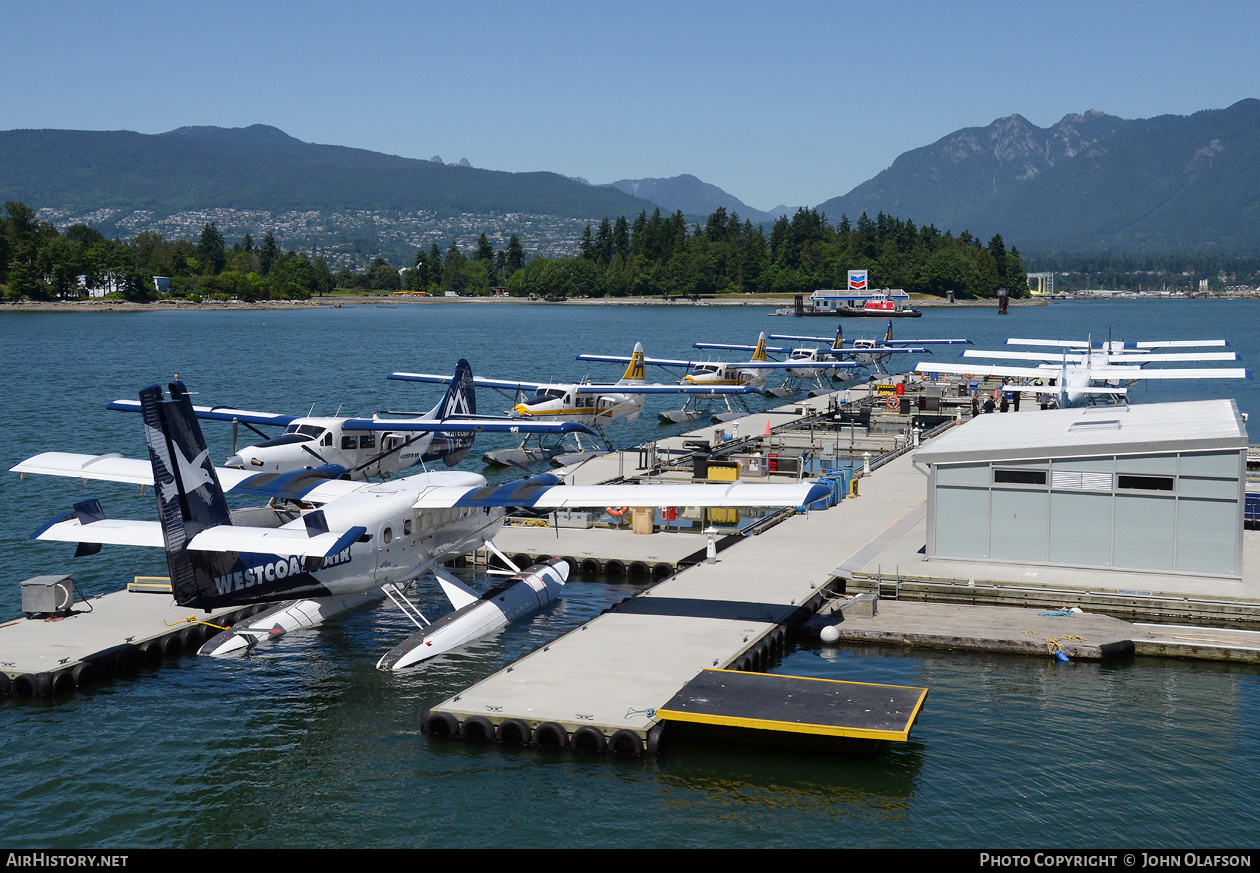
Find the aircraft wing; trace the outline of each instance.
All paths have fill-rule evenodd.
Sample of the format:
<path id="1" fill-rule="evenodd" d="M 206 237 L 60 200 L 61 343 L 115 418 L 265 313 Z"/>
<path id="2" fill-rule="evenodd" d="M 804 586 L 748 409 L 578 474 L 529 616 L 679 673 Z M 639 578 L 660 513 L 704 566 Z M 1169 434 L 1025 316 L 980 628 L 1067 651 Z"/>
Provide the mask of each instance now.
<path id="1" fill-rule="evenodd" d="M 234 420 L 251 424 L 282 426 L 287 426 L 300 416 L 295 416 L 237 409 L 229 407 L 193 406 L 194 413 L 197 418 L 209 420 L 232 421 Z M 139 400 L 123 400 L 111 401 L 105 408 L 116 411 L 126 411 L 139 413 L 141 409 Z"/>
<path id="2" fill-rule="evenodd" d="M 346 471 L 334 465 L 327 468 L 306 469 L 284 473 L 259 473 L 247 470 L 217 467 L 215 471 L 225 492 L 255 496 L 288 498 L 315 504 L 328 503 L 362 485 L 337 478 Z M 118 454 L 94 455 L 50 452 L 34 456 L 13 467 L 10 471 L 22 474 L 50 475 L 97 481 L 108 481 L 145 486 L 153 485 L 152 462 L 125 458 Z"/>
<path id="3" fill-rule="evenodd" d="M 710 386 L 679 384 L 617 384 L 603 385 L 579 384 L 579 393 L 636 394 L 654 394 L 721 395 L 740 395 L 760 393 L 754 386 Z"/>
<path id="4" fill-rule="evenodd" d="M 535 391 L 552 383 L 490 379 L 480 377 L 472 377 L 475 386 L 502 390 Z M 396 372 L 388 375 L 388 380 L 409 381 L 436 384 L 449 384 L 454 376 L 446 375 Z"/>
<path id="5" fill-rule="evenodd" d="M 916 339 L 894 340 L 879 340 L 878 343 L 885 346 L 896 347 L 912 346 L 933 345 L 971 344 L 973 342 L 969 339 L 957 338 L 939 338 L 937 339 Z"/>
<path id="6" fill-rule="evenodd" d="M 324 531 L 313 534 L 306 528 L 271 528 L 222 525 L 204 530 L 188 541 L 187 548 L 197 551 L 216 552 L 247 552 L 306 557 L 328 557 L 341 551 L 364 534 L 367 530 L 359 525 L 346 531 Z M 89 501 L 85 504 L 77 504 L 76 509 L 57 517 L 28 538 L 35 540 L 101 545 L 124 545 L 163 548 L 165 544 L 160 522 L 102 518 L 90 509 L 91 503 L 99 513 L 99 502 Z"/>
<path id="7" fill-rule="evenodd" d="M 1250 371 L 1244 368 L 1189 368 L 1145 369 L 1103 366 L 1089 368 L 1089 377 L 1094 380 L 1140 380 L 1213 379 L 1251 379 Z"/>
<path id="8" fill-rule="evenodd" d="M 729 364 L 728 366 L 738 369 L 851 369 L 860 367 L 857 363 L 849 361 L 801 360 L 780 362 L 768 361 L 755 361 Z"/>
<path id="9" fill-rule="evenodd" d="M 642 358 L 644 365 L 683 367 L 689 368 L 700 364 L 709 362 L 684 360 L 649 358 Z M 599 355 L 581 354 L 576 356 L 576 360 L 618 363 L 631 363 L 631 356 Z"/>
<path id="10" fill-rule="evenodd" d="M 470 487 L 458 486 L 433 486 L 422 492 L 414 504 L 415 508 L 491 507 L 568 508 L 619 506 L 661 507 L 665 506 L 758 507 L 808 506 L 827 498 L 831 488 L 812 482 L 785 484 L 734 483 L 728 484 L 599 485 L 581 486 L 563 485 L 554 475 L 542 475 L 497 486 Z"/>
<path id="11" fill-rule="evenodd" d="M 1147 363 L 1233 361 L 1238 359 L 1238 355 L 1232 352 L 1124 354 L 1097 352 L 1096 357 L 1110 365 L 1132 365 L 1141 366 Z M 1039 361 L 1049 363 L 1058 363 L 1062 361 L 1062 356 L 1032 352 L 966 350 L 962 356 L 969 359 L 994 359 Z M 1078 352 L 1068 352 L 1067 357 L 1068 363 L 1081 364 L 1085 361 L 1085 356 Z"/>
<path id="12" fill-rule="evenodd" d="M 942 373 L 974 377 L 989 376 L 1034 379 L 1056 378 L 1060 371 L 1058 367 L 1035 368 L 1031 367 L 997 366 L 986 364 L 952 364 L 921 361 L 914 368 L 915 372 L 924 373 Z"/>
<path id="13" fill-rule="evenodd" d="M 130 459 L 116 453 L 97 455 L 57 452 L 49 452 L 30 457 L 9 470 L 21 474 L 48 475 L 99 481 L 108 481 L 139 485 L 153 485 L 152 465 L 149 460 Z M 225 490 L 229 490 L 254 474 L 248 471 L 225 468 L 215 468 Z"/>
<path id="14" fill-rule="evenodd" d="M 758 347 L 753 345 L 725 344 L 694 342 L 693 347 L 699 349 L 717 349 L 747 351 L 751 352 L 756 351 Z M 791 349 L 767 346 L 762 350 L 768 353 L 789 353 Z"/>
<path id="15" fill-rule="evenodd" d="M 452 419 L 347 419 L 341 424 L 344 430 L 468 433 L 484 432 L 493 433 L 581 433 L 598 436 L 597 432 L 587 426 L 571 422 L 527 422 L 520 419 L 470 416 Z"/>

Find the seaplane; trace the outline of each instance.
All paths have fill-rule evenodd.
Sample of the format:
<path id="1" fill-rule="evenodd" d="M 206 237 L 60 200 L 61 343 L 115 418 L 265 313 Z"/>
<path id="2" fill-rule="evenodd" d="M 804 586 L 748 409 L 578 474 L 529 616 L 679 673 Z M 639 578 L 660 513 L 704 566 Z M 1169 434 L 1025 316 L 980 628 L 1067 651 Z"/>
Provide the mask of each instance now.
<path id="1" fill-rule="evenodd" d="M 1144 380 L 1243 379 L 1252 378 L 1246 368 L 1145 368 L 1148 363 L 1221 361 L 1238 359 L 1236 354 L 1223 352 L 1158 352 L 1160 348 L 1222 347 L 1225 341 L 1154 343 L 1136 343 L 1126 348 L 1126 344 L 1109 342 L 1097 348 L 1089 340 L 1083 343 L 1035 340 L 1008 340 L 1008 343 L 1053 347 L 1058 354 L 969 350 L 963 353 L 962 358 L 977 360 L 998 358 L 1036 362 L 1036 366 L 1016 366 L 985 364 L 944 364 L 921 362 L 916 365 L 916 372 L 946 373 L 967 376 L 991 376 L 1009 380 L 1002 391 L 1052 397 L 1060 408 L 1126 402 L 1129 388 Z"/>
<path id="2" fill-rule="evenodd" d="M 890 319 L 883 339 L 855 339 L 849 347 L 844 347 L 843 324 L 838 325 L 834 340 L 823 337 L 771 334 L 770 339 L 788 340 L 797 342 L 832 343 L 829 347 L 819 351 L 833 358 L 842 358 L 851 360 L 863 368 L 874 366 L 878 372 L 883 372 L 882 364 L 891 360 L 893 355 L 913 353 L 931 353 L 926 345 L 971 344 L 969 339 L 939 339 L 893 340 L 893 323 Z"/>
<path id="3" fill-rule="evenodd" d="M 646 365 L 687 369 L 680 384 L 685 386 L 728 387 L 747 386 L 763 392 L 768 373 L 775 370 L 796 371 L 849 369 L 856 366 L 850 363 L 818 360 L 812 355 L 810 360 L 776 361 L 769 359 L 770 352 L 788 353 L 792 350 L 767 347 L 766 336 L 763 332 L 754 346 L 695 343 L 696 348 L 719 348 L 751 351 L 750 360 L 743 362 L 723 362 L 654 358 L 643 358 Z M 577 356 L 577 360 L 623 363 L 630 359 L 618 356 L 583 354 Z"/>
<path id="4" fill-rule="evenodd" d="M 819 392 L 824 391 L 823 376 L 838 377 L 842 371 L 854 370 L 859 366 L 856 362 L 841 361 L 827 349 L 819 349 L 815 347 L 789 348 L 766 346 L 766 335 L 761 333 L 757 345 L 726 344 L 697 342 L 692 346 L 699 349 L 720 349 L 752 352 L 754 360 L 740 366 L 764 371 L 768 369 L 780 369 L 784 371 L 786 378 L 782 386 L 775 388 L 764 388 L 765 393 L 777 396 L 786 396 L 801 389 L 801 383 L 813 383 Z M 770 354 L 787 355 L 784 361 L 768 361 Z"/>
<path id="5" fill-rule="evenodd" d="M 233 449 L 224 466 L 231 469 L 281 474 L 318 466 L 336 465 L 344 468 L 350 479 L 389 478 L 414 465 L 441 461 L 447 466 L 455 466 L 466 456 L 478 432 L 508 433 L 515 435 L 597 435 L 590 427 L 574 422 L 525 422 L 477 415 L 473 376 L 467 360 L 459 360 L 444 398 L 428 413 L 377 413 L 370 419 L 334 416 L 297 416 L 216 406 L 192 406 L 198 419 L 232 422 Z M 237 450 L 237 432 L 241 424 L 263 437 L 262 426 L 285 427 L 283 434 Z M 107 409 L 140 413 L 140 402 L 123 398 L 107 404 Z M 75 475 L 74 463 L 66 463 L 63 475 Z"/>
<path id="6" fill-rule="evenodd" d="M 564 573 L 555 562 L 520 570 L 491 544 L 509 508 L 555 509 L 613 505 L 656 506 L 772 506 L 825 507 L 828 488 L 815 484 L 703 484 L 567 486 L 548 474 L 493 486 L 481 475 L 452 470 L 425 472 L 382 482 L 357 482 L 343 478 L 344 468 L 333 465 L 281 475 L 215 468 L 185 385 L 172 381 L 168 396 L 158 384 L 139 392 L 149 460 L 147 473 L 136 469 L 141 462 L 112 455 L 82 471 L 82 478 L 153 485 L 158 507 L 158 521 L 117 519 L 107 516 L 98 498 L 81 501 L 30 535 L 32 540 L 77 543 L 76 557 L 98 553 L 105 544 L 164 548 L 176 606 L 208 611 L 267 602 L 275 606 L 207 641 L 200 651 L 214 655 L 236 654 L 387 596 L 423 631 L 432 624 L 404 594 L 403 586 L 484 544 L 515 572 L 512 600 L 540 600 L 538 587 L 563 583 Z M 404 656 L 381 658 L 381 669 L 399 670 L 446 651 L 525 614 L 489 592 L 479 598 L 493 603 L 489 610 L 470 609 L 471 588 L 455 598 L 461 617 L 434 628 Z M 230 509 L 221 472 L 229 479 L 233 493 L 269 498 L 266 506 Z M 501 621 L 487 613 L 497 608 Z"/>
<path id="7" fill-rule="evenodd" d="M 617 383 L 599 384 L 586 381 L 573 383 L 547 383 L 480 378 L 472 378 L 472 384 L 480 388 L 490 388 L 503 394 L 513 404 L 508 413 L 512 422 L 526 423 L 565 422 L 595 428 L 603 438 L 607 448 L 611 446 L 602 429 L 607 424 L 618 421 L 635 422 L 643 412 L 646 395 L 680 395 L 712 397 L 727 397 L 756 393 L 756 388 L 744 385 L 647 384 L 645 374 L 643 344 L 637 343 L 631 356 L 617 359 L 627 365 L 624 375 Z M 490 452 L 483 456 L 486 461 L 522 467 L 537 460 L 550 459 L 564 464 L 575 463 L 594 453 L 582 446 L 580 436 L 575 433 L 576 451 L 565 451 L 557 442 L 531 438 L 537 431 L 521 431 L 527 435 L 517 449 Z M 457 376 L 396 372 L 387 377 L 393 380 L 443 384 L 451 382 Z"/>

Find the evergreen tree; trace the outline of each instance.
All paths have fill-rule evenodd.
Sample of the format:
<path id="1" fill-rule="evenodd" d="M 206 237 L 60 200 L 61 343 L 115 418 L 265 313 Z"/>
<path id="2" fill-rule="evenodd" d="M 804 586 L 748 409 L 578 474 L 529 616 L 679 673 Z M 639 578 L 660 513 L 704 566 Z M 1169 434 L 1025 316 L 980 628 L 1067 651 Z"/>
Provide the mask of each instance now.
<path id="1" fill-rule="evenodd" d="M 214 222 L 209 222 L 203 226 L 197 250 L 203 273 L 207 275 L 214 275 L 222 271 L 226 263 L 226 256 L 225 241 Z"/>
<path id="2" fill-rule="evenodd" d="M 259 251 L 259 260 L 260 272 L 265 276 L 269 276 L 279 255 L 279 248 L 272 232 L 268 230 L 264 237 L 263 244 Z"/>

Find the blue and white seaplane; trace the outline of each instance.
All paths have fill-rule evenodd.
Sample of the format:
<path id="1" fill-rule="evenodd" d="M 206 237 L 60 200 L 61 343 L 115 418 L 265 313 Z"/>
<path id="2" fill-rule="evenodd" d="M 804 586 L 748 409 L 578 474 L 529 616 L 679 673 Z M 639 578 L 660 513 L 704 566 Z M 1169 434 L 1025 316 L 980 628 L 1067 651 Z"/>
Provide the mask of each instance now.
<path id="1" fill-rule="evenodd" d="M 966 350 L 961 357 L 974 361 L 1000 359 L 1035 362 L 1034 367 L 983 363 L 945 364 L 919 362 L 914 369 L 921 373 L 933 372 L 960 375 L 965 377 L 986 376 L 1004 379 L 1003 392 L 1052 398 L 1060 408 L 1126 402 L 1129 388 L 1143 381 L 1252 378 L 1246 368 L 1146 368 L 1150 363 L 1231 361 L 1239 358 L 1234 352 L 1164 352 L 1159 349 L 1219 348 L 1228 345 L 1224 340 L 1127 343 L 1110 341 L 1095 347 L 1091 341 L 1077 342 L 1042 340 L 1010 339 L 1007 344 L 1054 348 L 1054 353 L 1034 352 Z"/>
<path id="2" fill-rule="evenodd" d="M 564 422 L 598 428 L 608 446 L 602 427 L 616 421 L 634 422 L 642 414 L 647 395 L 678 395 L 712 397 L 732 397 L 756 392 L 756 388 L 744 385 L 647 384 L 642 344 L 637 343 L 631 356 L 617 359 L 628 366 L 617 383 L 601 384 L 588 382 L 550 383 L 473 378 L 473 385 L 498 391 L 511 400 L 512 408 L 508 411 L 512 421 L 524 423 Z M 551 458 L 572 464 L 592 453 L 582 448 L 580 437 L 575 435 L 578 447 L 576 452 L 564 452 L 555 443 L 529 437 L 537 431 L 522 432 L 528 434 L 516 450 L 504 450 L 486 453 L 484 460 L 520 467 L 537 460 Z M 397 372 L 387 377 L 394 380 L 430 383 L 450 383 L 456 376 Z"/>
<path id="3" fill-rule="evenodd" d="M 884 338 L 861 338 L 853 340 L 850 346 L 844 347 L 843 324 L 838 325 L 834 340 L 823 337 L 771 334 L 770 339 L 789 340 L 799 342 L 830 343 L 829 347 L 820 352 L 833 358 L 853 360 L 860 367 L 875 367 L 877 371 L 883 372 L 882 364 L 892 360 L 893 355 L 915 353 L 932 353 L 925 347 L 930 345 L 971 344 L 969 339 L 933 339 L 893 340 L 893 323 L 890 319 Z"/>
<path id="4" fill-rule="evenodd" d="M 428 413 L 376 413 L 371 419 L 333 416 L 296 416 L 215 406 L 193 406 L 194 414 L 200 419 L 232 422 L 233 430 L 233 453 L 224 466 L 254 472 L 286 473 L 319 465 L 343 466 L 351 479 L 388 478 L 413 465 L 441 461 L 447 466 L 455 466 L 466 456 L 478 432 L 519 435 L 596 436 L 591 427 L 575 422 L 520 421 L 476 414 L 475 379 L 466 360 L 461 359 L 447 382 L 450 386 L 442 400 Z M 237 450 L 237 426 L 241 424 L 265 437 L 259 426 L 277 426 L 286 428 L 280 436 Z M 106 407 L 113 410 L 140 412 L 138 400 L 115 400 Z"/>
<path id="5" fill-rule="evenodd" d="M 765 393 L 780 396 L 786 396 L 802 388 L 802 383 L 813 383 L 819 391 L 825 391 L 823 377 L 836 378 L 859 367 L 857 362 L 843 360 L 830 349 L 820 349 L 816 347 L 788 348 L 767 346 L 765 333 L 759 336 L 757 345 L 726 344 L 697 342 L 692 346 L 699 349 L 720 349 L 753 352 L 753 360 L 740 366 L 759 370 L 765 373 L 776 369 L 784 372 L 787 377 L 780 388 L 764 388 Z M 768 360 L 770 354 L 787 355 L 783 361 Z"/>
<path id="6" fill-rule="evenodd" d="M 237 653 L 300 628 L 309 627 L 386 595 L 422 630 L 431 624 L 405 596 L 402 587 L 451 559 L 491 544 L 509 508 L 557 509 L 614 505 L 655 506 L 825 506 L 826 488 L 819 485 L 704 484 L 565 486 L 548 474 L 491 487 L 481 475 L 457 471 L 426 472 L 381 483 L 345 480 L 345 469 L 335 465 L 283 474 L 215 469 L 185 385 L 173 381 L 168 398 L 157 384 L 139 392 L 149 459 L 146 472 L 138 469 L 139 462 L 116 457 L 84 467 L 80 477 L 155 486 L 159 521 L 108 518 L 98 499 L 81 501 L 31 535 L 31 539 L 77 543 L 76 556 L 96 554 L 104 544 L 164 548 L 176 605 L 206 611 L 267 602 L 275 606 L 209 640 L 200 651 L 218 655 Z M 446 651 L 524 613 L 496 596 L 482 599 L 494 604 L 487 610 L 471 609 L 464 592 L 461 617 L 449 621 L 412 655 L 381 660 L 382 669 L 396 669 Z M 528 568 L 512 585 L 511 601 L 541 602 L 537 587 L 564 575 L 554 563 L 552 569 Z M 266 506 L 230 510 L 222 476 L 233 493 L 269 498 Z M 487 614 L 497 608 L 503 620 Z"/>

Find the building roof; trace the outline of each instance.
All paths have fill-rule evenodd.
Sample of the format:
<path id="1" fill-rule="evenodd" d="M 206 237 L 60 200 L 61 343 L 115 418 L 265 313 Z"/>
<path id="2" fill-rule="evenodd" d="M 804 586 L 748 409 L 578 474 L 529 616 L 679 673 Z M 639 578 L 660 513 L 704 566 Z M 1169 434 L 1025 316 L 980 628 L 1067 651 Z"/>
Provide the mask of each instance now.
<path id="1" fill-rule="evenodd" d="M 1000 460 L 1025 460 L 1123 454 L 1141 454 L 1246 449 L 1248 442 L 1246 429 L 1234 399 L 1087 407 L 1002 414 L 984 414 L 938 438 L 915 454 L 915 464 L 929 465 Z"/>

